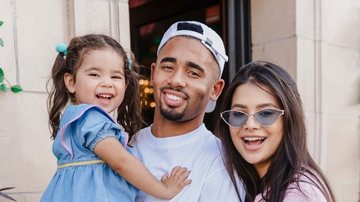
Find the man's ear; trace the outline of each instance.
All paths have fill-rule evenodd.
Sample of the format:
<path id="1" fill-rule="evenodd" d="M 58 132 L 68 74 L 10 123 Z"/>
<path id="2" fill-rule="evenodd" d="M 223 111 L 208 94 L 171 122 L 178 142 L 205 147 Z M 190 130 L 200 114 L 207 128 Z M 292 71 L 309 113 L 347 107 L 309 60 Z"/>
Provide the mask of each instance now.
<path id="1" fill-rule="evenodd" d="M 69 73 L 65 73 L 64 76 L 64 82 L 66 86 L 66 87 L 70 93 L 74 93 L 75 91 L 75 78 Z"/>
<path id="2" fill-rule="evenodd" d="M 150 84 L 152 87 L 153 83 L 153 78 L 155 73 L 156 63 L 152 63 L 151 66 L 151 71 Z"/>
<path id="3" fill-rule="evenodd" d="M 217 100 L 221 94 L 223 89 L 225 85 L 225 81 L 223 79 L 219 79 L 217 80 L 216 80 L 213 86 L 212 91 L 210 98 L 213 101 L 217 101 Z"/>

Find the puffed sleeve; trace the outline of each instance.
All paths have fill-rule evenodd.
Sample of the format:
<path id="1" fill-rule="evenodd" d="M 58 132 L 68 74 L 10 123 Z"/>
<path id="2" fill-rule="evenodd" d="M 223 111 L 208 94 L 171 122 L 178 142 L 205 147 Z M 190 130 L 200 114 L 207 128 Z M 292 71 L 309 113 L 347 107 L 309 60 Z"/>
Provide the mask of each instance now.
<path id="1" fill-rule="evenodd" d="M 83 147 L 93 150 L 96 144 L 102 140 L 109 137 L 113 137 L 120 140 L 123 145 L 126 145 L 125 139 L 123 135 L 122 131 L 118 124 L 114 123 L 110 118 L 101 111 L 95 108 L 91 108 L 86 111 L 78 121 L 76 128 L 76 138 L 78 138 Z"/>

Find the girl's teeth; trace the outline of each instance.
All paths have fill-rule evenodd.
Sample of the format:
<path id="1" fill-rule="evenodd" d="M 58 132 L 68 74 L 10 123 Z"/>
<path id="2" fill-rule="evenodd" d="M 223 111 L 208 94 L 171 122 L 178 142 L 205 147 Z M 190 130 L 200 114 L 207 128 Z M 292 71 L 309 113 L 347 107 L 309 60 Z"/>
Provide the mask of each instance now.
<path id="1" fill-rule="evenodd" d="M 111 98 L 112 96 L 111 95 L 103 94 L 99 94 L 96 96 L 104 98 Z"/>

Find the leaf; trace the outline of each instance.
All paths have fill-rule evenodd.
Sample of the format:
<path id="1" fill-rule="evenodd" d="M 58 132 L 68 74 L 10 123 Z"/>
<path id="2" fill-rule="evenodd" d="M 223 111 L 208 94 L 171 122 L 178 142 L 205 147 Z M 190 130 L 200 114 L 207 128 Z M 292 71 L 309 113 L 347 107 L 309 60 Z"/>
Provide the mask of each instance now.
<path id="1" fill-rule="evenodd" d="M 0 37 L 0 46 L 3 47 L 4 47 L 4 42 Z"/>
<path id="2" fill-rule="evenodd" d="M 1 83 L 0 86 L 0 92 L 6 92 L 7 90 L 7 88 L 5 84 L 3 83 Z"/>
<path id="3" fill-rule="evenodd" d="M 2 188 L 1 187 L 0 192 L 2 191 L 9 190 L 14 188 L 16 187 L 4 187 L 6 188 Z"/>
<path id="4" fill-rule="evenodd" d="M 23 90 L 21 86 L 19 85 L 13 85 L 15 86 L 11 86 L 11 91 L 15 93 L 18 93 L 22 91 Z"/>
<path id="5" fill-rule="evenodd" d="M 4 78 L 5 78 L 4 73 L 1 67 L 0 68 L 0 83 L 3 82 Z"/>
<path id="6" fill-rule="evenodd" d="M 0 27 L 5 23 L 2 21 L 0 21 Z"/>
<path id="7" fill-rule="evenodd" d="M 15 199 L 4 193 L 1 193 L 0 191 L 0 196 L 1 196 L 10 200 L 15 201 L 17 201 Z"/>
<path id="8" fill-rule="evenodd" d="M 0 196 L 1 196 L 10 200 L 15 201 L 16 201 L 16 200 L 8 195 L 9 194 L 2 193 L 2 191 L 9 190 L 14 188 L 16 187 L 4 187 L 6 188 L 1 188 L 0 191 Z"/>
<path id="9" fill-rule="evenodd" d="M 0 92 L 7 92 L 7 88 L 5 84 L 3 83 L 1 83 L 0 86 Z"/>

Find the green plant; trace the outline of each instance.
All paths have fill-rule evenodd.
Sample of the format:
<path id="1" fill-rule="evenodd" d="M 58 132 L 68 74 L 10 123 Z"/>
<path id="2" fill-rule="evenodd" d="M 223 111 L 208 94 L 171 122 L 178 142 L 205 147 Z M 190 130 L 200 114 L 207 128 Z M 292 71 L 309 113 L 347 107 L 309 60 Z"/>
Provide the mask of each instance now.
<path id="1" fill-rule="evenodd" d="M 20 85 L 11 85 L 9 81 L 9 80 L 6 79 L 5 76 L 3 69 L 0 66 L 0 92 L 6 92 L 9 88 L 12 92 L 17 93 L 22 91 L 22 89 Z M 0 37 L 0 46 L 3 47 L 4 47 L 4 42 Z M 0 21 L 0 27 L 5 23 L 1 21 Z M 6 81 L 8 85 L 8 86 L 3 82 Z"/>
<path id="2" fill-rule="evenodd" d="M 0 68 L 0 92 L 4 92 L 8 91 L 9 88 L 12 92 L 17 93 L 22 91 L 22 89 L 20 85 L 11 85 L 9 81 L 6 79 L 3 71 L 1 67 Z M 4 82 L 5 80 L 10 87 L 7 86 Z"/>
<path id="3" fill-rule="evenodd" d="M 22 90 L 20 86 L 19 85 L 11 86 L 8 80 L 5 78 L 4 73 L 1 67 L 0 68 L 0 91 L 5 91 L 7 90 L 7 86 L 3 83 L 4 80 L 8 82 L 11 87 L 10 89 L 15 93 L 20 92 Z M 4 193 L 3 192 L 3 191 L 12 189 L 15 187 L 7 187 L 3 188 L 0 188 L 0 196 L 8 199 L 13 201 L 17 201 L 15 199 Z M 4 47 L 4 43 L 1 37 L 0 40 L 0 46 L 3 47 Z M 4 24 L 2 23 L 4 22 L 0 21 L 0 27 Z"/>
<path id="4" fill-rule="evenodd" d="M 0 196 L 8 199 L 13 201 L 17 201 L 15 199 L 4 193 L 2 193 L 2 191 L 9 190 L 9 189 L 13 189 L 15 187 L 4 187 L 6 188 L 1 188 L 0 191 Z"/>
<path id="5" fill-rule="evenodd" d="M 2 39 L 0 37 L 0 46 L 3 47 L 4 45 L 4 43 Z M 2 26 L 4 22 L 0 21 L 0 28 Z"/>

